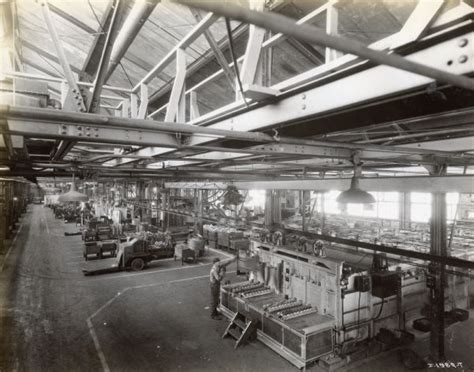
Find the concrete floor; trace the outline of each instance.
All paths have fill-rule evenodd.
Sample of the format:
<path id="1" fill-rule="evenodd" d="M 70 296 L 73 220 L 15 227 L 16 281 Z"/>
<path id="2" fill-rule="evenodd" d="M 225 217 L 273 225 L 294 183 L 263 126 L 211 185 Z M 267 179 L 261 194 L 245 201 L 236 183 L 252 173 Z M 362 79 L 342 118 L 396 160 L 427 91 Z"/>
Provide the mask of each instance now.
<path id="1" fill-rule="evenodd" d="M 209 294 L 208 275 L 213 257 L 223 254 L 212 251 L 198 264 L 184 266 L 172 259 L 154 262 L 143 272 L 120 272 L 84 277 L 80 269 L 84 262 L 82 255 L 82 242 L 80 236 L 64 237 L 64 231 L 76 231 L 75 225 L 55 220 L 50 209 L 34 205 L 22 219 L 20 231 L 3 270 L 0 274 L 0 371 L 142 371 L 151 370 L 176 371 L 291 371 L 297 369 L 258 341 L 234 351 L 232 340 L 220 338 L 228 322 L 211 320 L 208 311 Z M 472 320 L 447 333 L 449 358 L 463 358 L 466 372 L 474 365 L 474 333 Z M 389 353 L 357 366 L 353 371 L 405 371 L 396 353 Z M 228 277 L 234 279 L 234 268 L 230 265 Z M 423 342 L 417 346 L 423 352 Z"/>

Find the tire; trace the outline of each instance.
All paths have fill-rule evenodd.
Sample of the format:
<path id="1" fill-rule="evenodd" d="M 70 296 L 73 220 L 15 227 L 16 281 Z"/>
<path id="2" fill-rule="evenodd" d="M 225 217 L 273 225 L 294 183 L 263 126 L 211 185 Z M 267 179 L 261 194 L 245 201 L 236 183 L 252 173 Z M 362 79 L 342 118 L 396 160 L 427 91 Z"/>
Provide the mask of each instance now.
<path id="1" fill-rule="evenodd" d="M 136 258 L 131 261 L 131 267 L 132 271 L 139 271 L 143 270 L 145 266 L 145 262 L 143 259 L 139 258 Z"/>

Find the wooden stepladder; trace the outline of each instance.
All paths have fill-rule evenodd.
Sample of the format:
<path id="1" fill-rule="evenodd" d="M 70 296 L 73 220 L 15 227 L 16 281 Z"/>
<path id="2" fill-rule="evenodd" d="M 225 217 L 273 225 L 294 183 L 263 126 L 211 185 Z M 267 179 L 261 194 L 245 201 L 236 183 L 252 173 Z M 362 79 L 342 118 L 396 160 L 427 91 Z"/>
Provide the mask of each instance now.
<path id="1" fill-rule="evenodd" d="M 250 339 L 254 339 L 256 334 L 256 325 L 254 321 L 246 321 L 245 316 L 237 312 L 234 316 L 229 324 L 226 329 L 222 337 L 230 336 L 234 338 L 236 341 L 234 348 L 236 348 L 244 343 Z"/>

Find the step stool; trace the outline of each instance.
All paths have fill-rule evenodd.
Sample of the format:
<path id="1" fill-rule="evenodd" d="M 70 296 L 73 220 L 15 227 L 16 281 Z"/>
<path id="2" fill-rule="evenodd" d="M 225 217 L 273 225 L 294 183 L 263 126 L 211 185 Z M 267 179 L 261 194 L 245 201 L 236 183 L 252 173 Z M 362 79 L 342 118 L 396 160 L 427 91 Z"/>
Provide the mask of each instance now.
<path id="1" fill-rule="evenodd" d="M 223 334 L 222 338 L 229 336 L 233 337 L 236 341 L 234 348 L 236 348 L 244 343 L 250 339 L 254 339 L 256 334 L 256 325 L 254 321 L 248 321 L 247 323 L 245 316 L 237 312 L 234 316 Z"/>

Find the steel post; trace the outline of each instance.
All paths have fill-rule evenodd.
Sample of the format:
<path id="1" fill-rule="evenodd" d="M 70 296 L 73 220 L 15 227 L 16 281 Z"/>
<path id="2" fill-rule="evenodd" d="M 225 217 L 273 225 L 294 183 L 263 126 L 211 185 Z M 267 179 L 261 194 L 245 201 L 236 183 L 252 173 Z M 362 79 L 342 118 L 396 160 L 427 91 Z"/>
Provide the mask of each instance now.
<path id="1" fill-rule="evenodd" d="M 445 357 L 444 338 L 445 334 L 444 327 L 444 288 L 446 279 L 445 272 L 445 265 L 442 263 L 434 263 L 430 266 L 432 270 L 431 274 L 434 279 L 434 285 L 431 289 L 431 328 L 430 343 L 431 359 L 438 361 L 443 361 Z M 432 214 L 430 226 L 431 242 L 431 246 L 430 253 L 438 256 L 447 257 L 446 232 L 447 225 L 446 220 L 446 193 L 434 193 L 432 196 Z"/>

